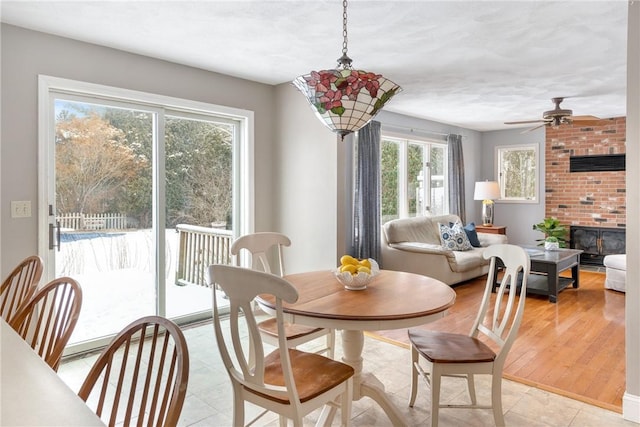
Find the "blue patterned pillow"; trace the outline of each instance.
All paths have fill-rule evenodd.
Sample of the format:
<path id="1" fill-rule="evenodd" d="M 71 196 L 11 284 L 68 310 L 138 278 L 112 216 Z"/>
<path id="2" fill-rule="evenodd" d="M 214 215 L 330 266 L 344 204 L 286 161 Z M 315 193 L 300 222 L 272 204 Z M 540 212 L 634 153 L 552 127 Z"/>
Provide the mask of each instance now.
<path id="1" fill-rule="evenodd" d="M 472 247 L 482 247 L 475 227 L 475 222 L 471 222 L 469 223 L 463 227 L 469 241 Z M 453 222 L 449 222 L 449 227 L 453 227 L 454 223 Z"/>
<path id="2" fill-rule="evenodd" d="M 439 223 L 441 245 L 446 249 L 456 251 L 464 251 L 472 249 L 472 246 L 462 225 L 459 221 L 450 226 L 445 224 Z"/>

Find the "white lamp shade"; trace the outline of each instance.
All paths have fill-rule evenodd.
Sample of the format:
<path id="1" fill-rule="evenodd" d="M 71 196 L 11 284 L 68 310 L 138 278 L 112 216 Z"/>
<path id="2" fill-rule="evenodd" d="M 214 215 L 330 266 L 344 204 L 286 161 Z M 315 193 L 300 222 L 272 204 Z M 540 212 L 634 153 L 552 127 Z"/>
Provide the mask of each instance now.
<path id="1" fill-rule="evenodd" d="M 474 196 L 474 200 L 495 200 L 500 198 L 500 190 L 498 182 L 494 181 L 485 181 L 481 182 L 476 182 L 475 185 Z"/>

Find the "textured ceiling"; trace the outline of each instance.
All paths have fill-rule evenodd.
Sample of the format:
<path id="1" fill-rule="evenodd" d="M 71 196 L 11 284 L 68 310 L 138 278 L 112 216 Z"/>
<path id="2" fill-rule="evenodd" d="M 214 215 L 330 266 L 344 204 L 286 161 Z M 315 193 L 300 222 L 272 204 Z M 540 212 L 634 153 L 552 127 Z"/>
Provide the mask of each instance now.
<path id="1" fill-rule="evenodd" d="M 348 7 L 349 56 L 354 60 L 354 67 L 383 74 L 403 87 L 403 91 L 390 101 L 385 110 L 483 131 L 508 128 L 503 121 L 540 119 L 543 111 L 553 108 L 550 98 L 557 96 L 574 96 L 561 104 L 577 115 L 593 115 L 603 118 L 626 115 L 626 67 L 627 1 L 364 1 L 352 0 Z M 312 70 L 334 68 L 342 47 L 342 4 L 337 0 L 257 1 L 4 1 L 0 2 L 2 22 L 269 84 L 280 84 Z"/>

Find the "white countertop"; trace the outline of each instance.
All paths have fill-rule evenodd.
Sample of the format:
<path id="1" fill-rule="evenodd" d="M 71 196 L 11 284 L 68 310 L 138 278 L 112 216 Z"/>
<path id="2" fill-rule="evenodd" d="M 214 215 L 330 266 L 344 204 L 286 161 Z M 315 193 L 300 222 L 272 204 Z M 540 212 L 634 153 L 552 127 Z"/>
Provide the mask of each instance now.
<path id="1" fill-rule="evenodd" d="M 0 426 L 105 426 L 92 410 L 63 381 L 4 320 L 0 318 Z"/>

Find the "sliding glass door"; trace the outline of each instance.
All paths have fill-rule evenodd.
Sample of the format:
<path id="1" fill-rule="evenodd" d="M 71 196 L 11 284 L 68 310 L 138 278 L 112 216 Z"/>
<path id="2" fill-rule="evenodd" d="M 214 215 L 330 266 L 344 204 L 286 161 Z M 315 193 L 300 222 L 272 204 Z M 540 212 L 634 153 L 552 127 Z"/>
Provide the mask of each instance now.
<path id="1" fill-rule="evenodd" d="M 247 200 L 247 168 L 243 158 L 243 118 L 209 112 L 108 96 L 50 88 L 46 91 L 47 111 L 41 110 L 49 119 L 47 137 L 41 139 L 41 153 L 46 153 L 48 159 L 41 163 L 41 182 L 46 189 L 46 212 L 41 212 L 40 248 L 47 260 L 47 278 L 70 276 L 80 281 L 84 295 L 81 315 L 71 340 L 71 351 L 83 351 L 102 344 L 133 320 L 146 315 L 159 314 L 183 323 L 211 316 L 211 290 L 205 286 L 205 267 L 214 262 L 230 262 L 229 247 L 234 235 L 246 232 L 248 225 L 241 200 Z"/>

